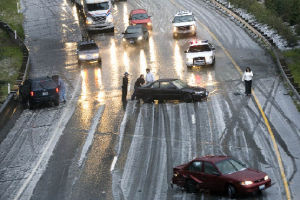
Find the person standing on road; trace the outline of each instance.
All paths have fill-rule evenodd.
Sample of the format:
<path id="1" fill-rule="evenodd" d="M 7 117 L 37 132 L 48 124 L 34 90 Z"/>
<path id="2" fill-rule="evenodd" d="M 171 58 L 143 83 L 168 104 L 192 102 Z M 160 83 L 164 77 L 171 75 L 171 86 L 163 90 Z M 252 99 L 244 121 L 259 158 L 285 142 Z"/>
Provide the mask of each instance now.
<path id="1" fill-rule="evenodd" d="M 125 72 L 123 77 L 122 92 L 122 101 L 125 102 L 126 102 L 127 93 L 128 87 L 128 74 L 129 76 L 128 72 Z"/>
<path id="2" fill-rule="evenodd" d="M 251 95 L 251 91 L 252 83 L 253 73 L 250 68 L 251 67 L 247 67 L 243 75 L 242 80 L 243 81 L 245 82 L 245 94 L 248 95 L 246 96 Z"/>
<path id="3" fill-rule="evenodd" d="M 146 84 L 150 84 L 150 83 L 154 82 L 154 75 L 151 73 L 149 68 L 147 68 L 146 71 L 147 75 L 146 73 Z"/>
<path id="4" fill-rule="evenodd" d="M 53 75 L 52 78 L 57 84 L 59 91 L 59 101 L 65 103 L 66 101 L 65 93 L 66 91 L 65 84 L 63 80 L 57 75 Z"/>
<path id="5" fill-rule="evenodd" d="M 145 83 L 144 76 L 142 73 L 140 76 L 136 81 L 134 87 L 134 91 L 132 95 L 131 100 L 134 100 L 136 97 L 136 90 L 139 86 L 140 87 Z"/>

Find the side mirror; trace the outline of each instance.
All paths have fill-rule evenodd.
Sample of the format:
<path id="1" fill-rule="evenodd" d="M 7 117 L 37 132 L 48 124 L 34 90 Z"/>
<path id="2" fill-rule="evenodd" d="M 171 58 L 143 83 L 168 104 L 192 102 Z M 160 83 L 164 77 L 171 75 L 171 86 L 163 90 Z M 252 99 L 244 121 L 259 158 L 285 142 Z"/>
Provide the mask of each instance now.
<path id="1" fill-rule="evenodd" d="M 188 53 L 188 50 L 185 50 L 184 53 Z"/>

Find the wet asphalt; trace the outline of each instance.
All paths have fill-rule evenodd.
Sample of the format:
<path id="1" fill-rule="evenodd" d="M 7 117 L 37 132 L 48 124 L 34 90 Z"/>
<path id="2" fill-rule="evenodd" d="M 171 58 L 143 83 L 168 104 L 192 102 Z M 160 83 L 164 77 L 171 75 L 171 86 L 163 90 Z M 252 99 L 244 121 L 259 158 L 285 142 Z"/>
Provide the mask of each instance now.
<path id="1" fill-rule="evenodd" d="M 299 151 L 300 116 L 286 90 L 270 56 L 238 26 L 228 18 L 219 13 L 207 2 L 192 0 L 173 1 L 147 0 L 134 0 L 126 2 L 115 2 L 113 11 L 115 27 L 114 33 L 94 33 L 89 35 L 100 47 L 102 65 L 78 64 L 75 52 L 77 41 L 87 34 L 75 7 L 70 1 L 22 0 L 22 6 L 25 17 L 24 28 L 27 37 L 26 41 L 31 53 L 31 77 L 59 74 L 67 84 L 67 103 L 56 107 L 43 106 L 34 110 L 24 110 L 17 122 L 0 146 L 0 199 L 129 199 L 226 199 L 223 195 L 206 193 L 196 194 L 189 194 L 178 188 L 171 188 L 169 183 L 171 179 L 173 167 L 200 156 L 213 154 L 232 155 L 252 167 L 268 173 L 274 184 L 260 195 L 247 196 L 242 199 L 286 199 L 286 194 L 270 135 L 253 97 L 247 97 L 243 95 L 244 88 L 240 74 L 222 48 L 224 46 L 241 69 L 250 66 L 254 73 L 253 88 L 265 113 L 268 118 L 278 146 L 293 200 L 299 198 L 300 175 L 297 169 L 300 164 L 298 157 Z M 134 80 L 149 67 L 157 78 L 175 77 L 183 79 L 192 85 L 205 87 L 211 92 L 208 101 L 195 103 L 169 102 L 161 104 L 144 104 L 129 100 L 126 106 L 121 103 L 121 77 L 126 70 L 130 74 L 129 99 L 132 92 Z M 184 53 L 191 38 L 187 37 L 173 40 L 171 22 L 173 17 L 182 7 L 192 11 L 197 19 L 197 38 L 210 40 L 216 47 L 216 64 L 212 67 L 203 67 L 187 70 L 184 61 Z M 153 30 L 150 34 L 149 43 L 143 46 L 123 46 L 122 41 L 122 33 L 128 24 L 128 13 L 135 8 L 145 8 L 152 17 Z M 202 24 L 208 27 L 221 43 L 217 42 Z"/>

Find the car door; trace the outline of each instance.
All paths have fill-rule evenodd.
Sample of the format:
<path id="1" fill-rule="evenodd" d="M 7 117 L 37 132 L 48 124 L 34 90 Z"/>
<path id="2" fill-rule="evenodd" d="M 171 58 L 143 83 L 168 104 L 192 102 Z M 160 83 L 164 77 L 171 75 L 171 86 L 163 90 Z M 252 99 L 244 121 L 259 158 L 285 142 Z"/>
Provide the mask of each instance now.
<path id="1" fill-rule="evenodd" d="M 223 189 L 222 185 L 223 181 L 221 177 L 221 173 L 218 170 L 213 163 L 205 161 L 204 163 L 203 161 L 203 168 L 202 179 L 205 183 L 205 187 L 208 189 L 215 191 L 216 190 Z"/>
<path id="2" fill-rule="evenodd" d="M 161 82 L 160 83 L 160 99 L 165 100 L 174 100 L 179 98 L 179 92 L 180 92 L 177 87 L 170 82 L 168 81 L 163 81 Z"/>
<path id="3" fill-rule="evenodd" d="M 206 184 L 203 182 L 202 175 L 202 161 L 193 161 L 189 166 L 187 170 L 188 170 L 188 176 L 187 178 L 192 180 L 198 183 L 199 187 L 203 187 L 203 184 Z"/>
<path id="4" fill-rule="evenodd" d="M 160 94 L 160 83 L 161 82 L 157 81 L 153 83 L 150 87 L 149 93 L 148 90 L 146 94 L 145 94 L 148 98 L 155 99 L 155 100 L 159 98 Z"/>

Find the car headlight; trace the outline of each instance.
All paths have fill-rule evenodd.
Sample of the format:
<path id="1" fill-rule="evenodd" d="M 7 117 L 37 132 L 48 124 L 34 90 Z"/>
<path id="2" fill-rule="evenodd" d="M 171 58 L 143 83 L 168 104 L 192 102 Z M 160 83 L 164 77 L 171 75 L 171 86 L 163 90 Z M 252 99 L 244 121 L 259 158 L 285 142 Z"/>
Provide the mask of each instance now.
<path id="1" fill-rule="evenodd" d="M 86 19 L 86 24 L 92 24 L 93 22 L 92 18 L 88 17 Z"/>
<path id="2" fill-rule="evenodd" d="M 204 91 L 196 91 L 195 94 L 199 95 L 200 94 L 204 94 Z"/>
<path id="3" fill-rule="evenodd" d="M 147 26 L 152 26 L 152 24 L 153 23 L 149 22 L 148 21 Z"/>
<path id="4" fill-rule="evenodd" d="M 193 31 L 196 29 L 195 25 L 192 25 L 191 28 L 192 32 Z"/>
<path id="5" fill-rule="evenodd" d="M 79 59 L 86 59 L 86 55 L 79 55 Z"/>
<path id="6" fill-rule="evenodd" d="M 264 178 L 265 181 L 269 179 L 268 175 L 267 174 Z"/>
<path id="7" fill-rule="evenodd" d="M 108 23 L 112 23 L 113 21 L 113 17 L 108 17 L 107 20 Z"/>
<path id="8" fill-rule="evenodd" d="M 138 40 L 142 40 L 143 38 L 144 37 L 140 36 L 136 39 Z"/>
<path id="9" fill-rule="evenodd" d="M 254 183 L 251 181 L 244 181 L 240 183 L 242 184 L 240 185 L 250 185 Z"/>
<path id="10" fill-rule="evenodd" d="M 187 58 L 187 62 L 193 62 L 193 58 Z"/>
<path id="11" fill-rule="evenodd" d="M 126 40 L 124 37 L 123 39 L 124 43 Z"/>
<path id="12" fill-rule="evenodd" d="M 177 27 L 173 27 L 173 32 L 177 32 Z"/>
<path id="13" fill-rule="evenodd" d="M 98 58 L 99 56 L 99 54 L 98 53 L 94 53 L 93 56 L 94 58 Z"/>

